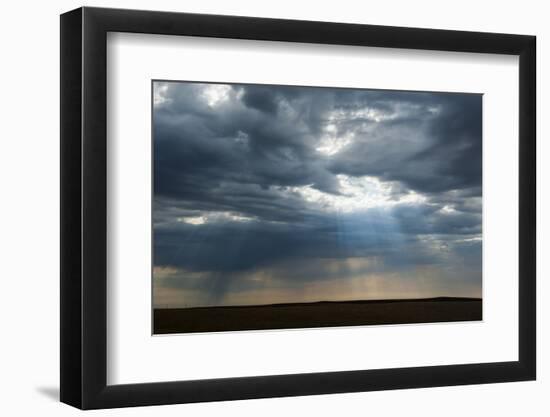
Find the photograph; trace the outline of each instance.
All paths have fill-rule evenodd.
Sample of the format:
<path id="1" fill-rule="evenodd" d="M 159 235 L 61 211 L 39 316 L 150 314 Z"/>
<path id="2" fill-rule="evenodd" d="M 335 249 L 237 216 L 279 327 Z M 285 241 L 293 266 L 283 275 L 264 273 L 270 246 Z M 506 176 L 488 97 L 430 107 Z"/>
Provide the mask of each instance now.
<path id="1" fill-rule="evenodd" d="M 482 321 L 482 94 L 345 88 L 152 80 L 153 209 L 153 265 L 152 272 L 153 334 L 469 321 Z"/>

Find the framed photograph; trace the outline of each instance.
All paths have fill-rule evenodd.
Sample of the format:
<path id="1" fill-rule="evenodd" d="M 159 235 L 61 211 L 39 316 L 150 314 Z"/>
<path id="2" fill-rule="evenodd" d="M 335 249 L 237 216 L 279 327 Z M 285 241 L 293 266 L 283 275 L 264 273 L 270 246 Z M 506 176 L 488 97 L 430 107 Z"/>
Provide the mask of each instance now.
<path id="1" fill-rule="evenodd" d="M 535 37 L 531 36 L 227 16 L 93 8 L 82 8 L 61 15 L 61 402 L 87 409 L 533 380 L 536 374 L 536 250 Z"/>

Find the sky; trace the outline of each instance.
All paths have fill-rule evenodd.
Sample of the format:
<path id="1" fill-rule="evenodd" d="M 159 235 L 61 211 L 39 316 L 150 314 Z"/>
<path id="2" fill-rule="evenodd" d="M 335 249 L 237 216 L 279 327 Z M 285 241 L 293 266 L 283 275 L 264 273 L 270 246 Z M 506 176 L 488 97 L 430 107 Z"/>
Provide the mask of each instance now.
<path id="1" fill-rule="evenodd" d="M 482 297 L 482 95 L 474 94 L 211 83 L 153 81 L 153 148 L 154 152 L 153 239 L 153 300 L 155 308 L 170 308 L 347 300 L 419 298 L 443 296 Z"/>

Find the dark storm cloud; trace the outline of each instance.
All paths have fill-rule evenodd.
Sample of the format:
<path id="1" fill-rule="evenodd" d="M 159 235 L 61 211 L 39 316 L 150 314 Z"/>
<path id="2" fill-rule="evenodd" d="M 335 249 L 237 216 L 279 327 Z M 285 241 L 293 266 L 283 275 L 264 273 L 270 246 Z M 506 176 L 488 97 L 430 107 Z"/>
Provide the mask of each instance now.
<path id="1" fill-rule="evenodd" d="M 279 217 L 286 221 L 270 222 L 265 220 L 229 221 L 223 218 L 211 220 L 201 226 L 183 223 L 160 225 L 155 228 L 155 263 L 159 265 L 170 265 L 198 271 L 211 270 L 226 271 L 243 270 L 287 259 L 305 259 L 386 256 L 388 264 L 395 262 L 401 264 L 404 257 L 409 254 L 407 263 L 437 262 L 433 255 L 413 250 L 421 247 L 420 239 L 427 235 L 444 239 L 448 236 L 452 239 L 460 239 L 481 233 L 479 214 L 455 212 L 447 214 L 437 213 L 433 206 L 408 205 L 391 209 L 371 210 L 367 216 L 361 213 L 333 216 L 302 212 L 293 216 Z M 193 212 L 184 212 L 192 216 Z"/>
<path id="2" fill-rule="evenodd" d="M 428 193 L 469 189 L 479 196 L 481 183 L 481 97 L 477 95 L 283 87 L 251 86 L 235 86 L 229 92 L 230 100 L 212 110 L 201 97 L 202 84 L 171 84 L 166 104 L 158 106 L 155 111 L 155 196 L 186 199 L 210 194 L 220 187 L 220 195 L 227 196 L 227 183 L 249 188 L 245 192 L 260 195 L 272 186 L 298 186 L 309 185 L 326 193 L 339 193 L 335 173 L 356 176 L 370 175 L 402 183 L 406 188 Z M 345 131 L 355 135 L 353 143 L 329 158 L 316 151 L 322 129 L 329 123 L 329 115 L 340 111 L 349 113 L 333 123 L 338 135 Z M 379 121 L 356 112 L 366 108 L 383 116 Z M 259 190 L 253 190 L 250 185 L 257 186 Z"/>
<path id="3" fill-rule="evenodd" d="M 342 258 L 348 256 L 358 257 L 375 255 L 396 247 L 395 237 L 392 233 L 392 225 L 385 222 L 384 216 L 380 216 L 376 221 L 371 217 L 367 228 L 352 218 L 338 220 L 330 217 L 321 218 L 303 217 L 301 223 L 273 223 L 262 221 L 250 221 L 240 222 L 214 221 L 200 226 L 185 224 L 163 228 L 159 227 L 155 230 L 156 254 L 155 262 L 162 265 L 171 265 L 193 270 L 241 270 L 286 259 L 323 258 Z"/>
<path id="4" fill-rule="evenodd" d="M 466 263 L 474 270 L 464 280 L 479 280 L 481 217 L 481 95 L 397 92 L 390 91 L 186 83 L 154 83 L 158 95 L 154 110 L 154 265 L 204 273 L 210 278 L 202 280 L 201 289 L 220 296 L 241 281 L 244 272 L 291 262 L 313 262 L 317 259 L 382 259 L 378 267 L 388 271 L 405 270 L 423 265 L 446 265 L 447 269 L 458 269 Z M 374 177 L 382 186 L 387 199 L 375 207 L 346 209 L 345 204 L 351 192 L 342 181 Z M 297 276 L 286 270 L 287 280 L 322 280 L 324 265 Z M 368 188 L 357 200 L 373 198 Z"/>
<path id="5" fill-rule="evenodd" d="M 481 215 L 477 213 L 455 211 L 448 213 L 443 212 L 435 205 L 423 205 L 407 204 L 394 208 L 393 215 L 404 233 L 418 235 L 429 234 L 442 235 L 477 234 L 481 233 Z"/>
<path id="6" fill-rule="evenodd" d="M 306 127 L 295 126 L 292 121 L 259 113 L 242 106 L 228 110 L 221 114 L 187 114 L 180 117 L 159 111 L 155 121 L 155 155 L 155 192 L 162 196 L 185 197 L 190 188 L 196 190 L 201 187 L 209 188 L 230 181 L 241 184 L 253 184 L 265 189 L 272 185 L 305 185 L 313 182 L 323 184 L 330 181 L 330 176 L 313 156 L 312 151 L 307 145 L 310 133 Z"/>
<path id="7" fill-rule="evenodd" d="M 415 101 L 416 106 L 411 107 L 411 115 L 394 119 L 384 122 L 373 131 L 365 130 L 360 134 L 355 142 L 330 163 L 332 172 L 357 176 L 364 175 L 375 175 L 387 180 L 399 181 L 415 190 L 428 193 L 441 192 L 454 189 L 472 188 L 479 196 L 481 191 L 481 95 L 443 94 L 431 94 L 432 100 L 427 102 L 427 96 L 420 96 L 420 100 Z M 388 104 L 395 103 L 392 94 L 388 92 Z"/>
<path id="8" fill-rule="evenodd" d="M 244 89 L 244 93 L 242 97 L 242 101 L 249 107 L 255 109 L 271 114 L 276 113 L 278 106 L 278 99 L 276 94 L 273 94 L 273 90 L 268 87 L 257 87 L 253 88 L 248 88 Z"/>

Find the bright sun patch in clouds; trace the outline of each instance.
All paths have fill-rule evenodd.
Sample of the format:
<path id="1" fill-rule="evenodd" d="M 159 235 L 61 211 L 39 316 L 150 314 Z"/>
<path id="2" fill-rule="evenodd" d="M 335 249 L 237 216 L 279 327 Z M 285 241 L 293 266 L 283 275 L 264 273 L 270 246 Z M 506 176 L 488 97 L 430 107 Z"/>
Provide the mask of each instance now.
<path id="1" fill-rule="evenodd" d="M 153 102 L 155 106 L 164 103 L 169 100 L 166 98 L 166 94 L 168 89 L 168 85 L 166 84 L 161 83 L 156 85 L 155 86 L 153 94 Z"/>
<path id="2" fill-rule="evenodd" d="M 202 93 L 207 102 L 210 107 L 213 107 L 224 101 L 228 99 L 229 92 L 231 91 L 231 86 L 218 84 L 213 84 L 203 89 Z"/>
<path id="3" fill-rule="evenodd" d="M 179 217 L 177 220 L 184 223 L 195 225 L 200 225 L 205 224 L 207 220 L 206 217 L 202 216 L 197 216 L 193 217 Z"/>
<path id="4" fill-rule="evenodd" d="M 397 116 L 397 112 L 387 111 L 370 107 L 364 107 L 358 109 L 348 110 L 344 110 L 340 109 L 334 112 L 329 116 L 329 120 L 335 122 L 346 122 L 350 120 L 364 120 L 378 122 L 395 119 Z"/>
<path id="5" fill-rule="evenodd" d="M 210 213 L 199 216 L 186 216 L 178 217 L 177 220 L 178 222 L 190 224 L 195 225 L 202 225 L 206 223 L 213 222 L 222 222 L 226 221 L 241 222 L 247 222 L 255 219 L 238 213 L 228 212 L 208 212 Z"/>
<path id="6" fill-rule="evenodd" d="M 337 176 L 339 182 L 341 195 L 330 194 L 320 191 L 309 185 L 297 187 L 291 187 L 289 191 L 298 194 L 305 200 L 327 211 L 335 211 L 347 213 L 366 210 L 371 208 L 378 207 L 382 208 L 404 203 L 421 203 L 427 200 L 425 196 L 411 190 L 407 193 L 396 197 L 393 193 L 392 183 L 384 182 L 373 176 L 352 177 L 341 174 Z"/>
<path id="7" fill-rule="evenodd" d="M 320 141 L 318 146 L 315 149 L 322 154 L 329 156 L 333 155 L 337 153 L 342 149 L 352 142 L 354 138 L 354 132 L 345 133 L 347 134 L 338 135 L 337 128 L 334 124 L 330 124 L 326 126 L 325 130 L 327 133 Z"/>
<path id="8" fill-rule="evenodd" d="M 442 212 L 448 214 L 456 212 L 455 208 L 449 205 L 445 205 L 439 210 Z"/>

